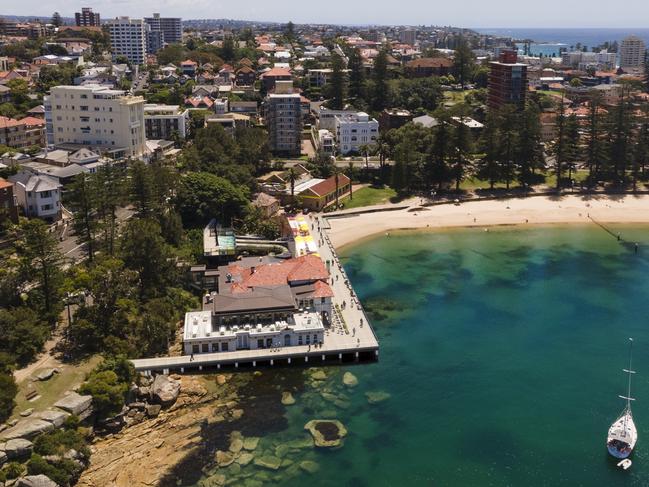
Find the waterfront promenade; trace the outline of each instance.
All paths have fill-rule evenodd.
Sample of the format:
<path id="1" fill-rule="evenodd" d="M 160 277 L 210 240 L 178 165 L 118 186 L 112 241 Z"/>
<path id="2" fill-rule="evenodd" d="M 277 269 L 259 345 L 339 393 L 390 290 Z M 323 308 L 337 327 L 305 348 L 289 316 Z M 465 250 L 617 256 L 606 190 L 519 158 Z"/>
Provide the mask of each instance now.
<path id="1" fill-rule="evenodd" d="M 302 345 L 278 348 L 247 350 L 152 358 L 132 360 L 136 370 L 144 373 L 216 369 L 249 366 L 253 367 L 298 364 L 319 365 L 325 363 L 337 363 L 341 361 L 368 361 L 377 359 L 379 346 L 378 341 L 345 273 L 327 233 L 328 223 L 325 219 L 317 215 L 308 215 L 307 220 L 311 234 L 318 245 L 318 253 L 330 272 L 330 284 L 334 292 L 333 303 L 334 312 L 330 324 L 326 329 L 323 344 L 318 346 L 310 345 Z"/>

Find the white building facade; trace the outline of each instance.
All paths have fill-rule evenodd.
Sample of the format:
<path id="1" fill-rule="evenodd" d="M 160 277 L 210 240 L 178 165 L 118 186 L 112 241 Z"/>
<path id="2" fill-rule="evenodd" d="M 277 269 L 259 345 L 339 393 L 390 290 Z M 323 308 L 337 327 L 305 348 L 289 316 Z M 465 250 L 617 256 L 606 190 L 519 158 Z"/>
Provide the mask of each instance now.
<path id="1" fill-rule="evenodd" d="M 79 145 L 114 154 L 118 157 L 138 157 L 146 152 L 145 124 L 144 119 L 144 99 L 139 96 L 128 96 L 121 90 L 114 90 L 98 85 L 87 85 L 83 86 L 58 86 L 52 88 L 47 105 L 50 113 L 52 136 L 54 145 Z"/>
<path id="2" fill-rule="evenodd" d="M 131 19 L 128 17 L 120 17 L 108 22 L 113 60 L 121 56 L 125 57 L 133 64 L 140 65 L 145 63 L 147 50 L 147 41 L 149 26 L 141 19 Z"/>
<path id="3" fill-rule="evenodd" d="M 189 110 L 181 108 L 177 105 L 144 104 L 144 117 L 146 138 L 155 140 L 158 139 L 172 140 L 175 132 L 182 139 L 186 138 L 187 134 L 187 128 L 189 124 Z"/>
<path id="4" fill-rule="evenodd" d="M 318 312 L 300 312 L 288 315 L 283 319 L 270 324 L 261 324 L 253 323 L 229 326 L 216 324 L 211 311 L 186 312 L 185 318 L 183 339 L 184 353 L 188 355 L 194 354 L 228 352 L 239 350 L 250 350 L 318 344 L 324 342 L 324 326 Z"/>
<path id="5" fill-rule="evenodd" d="M 55 221 L 61 218 L 61 185 L 57 179 L 44 175 L 37 175 L 24 171 L 9 177 L 9 179 L 14 185 L 15 196 L 17 202 L 23 209 L 26 216 L 42 218 L 47 221 Z"/>
<path id="6" fill-rule="evenodd" d="M 361 146 L 375 144 L 379 134 L 379 124 L 377 120 L 372 118 L 365 112 L 360 112 L 353 114 L 340 115 L 335 118 L 335 131 L 338 149 L 341 155 L 345 155 L 352 153 L 360 153 Z"/>

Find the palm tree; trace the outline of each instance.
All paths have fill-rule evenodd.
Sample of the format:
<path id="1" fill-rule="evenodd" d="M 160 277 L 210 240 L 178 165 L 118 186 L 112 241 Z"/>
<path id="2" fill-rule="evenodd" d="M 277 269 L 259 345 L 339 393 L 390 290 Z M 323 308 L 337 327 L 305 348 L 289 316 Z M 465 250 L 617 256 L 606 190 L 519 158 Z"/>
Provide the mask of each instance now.
<path id="1" fill-rule="evenodd" d="M 291 196 L 293 200 L 294 198 L 295 184 L 296 176 L 296 172 L 294 168 L 290 167 L 288 170 L 288 177 L 290 182 Z"/>

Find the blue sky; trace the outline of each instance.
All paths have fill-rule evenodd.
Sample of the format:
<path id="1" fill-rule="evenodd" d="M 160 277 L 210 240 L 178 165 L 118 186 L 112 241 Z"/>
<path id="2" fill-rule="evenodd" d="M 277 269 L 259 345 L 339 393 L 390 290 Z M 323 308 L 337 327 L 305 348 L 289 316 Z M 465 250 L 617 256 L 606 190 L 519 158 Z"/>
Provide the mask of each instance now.
<path id="1" fill-rule="evenodd" d="M 517 0 L 401 0 L 397 1 L 373 0 L 250 0 L 244 1 L 222 0 L 105 0 L 56 0 L 49 2 L 38 0 L 22 0 L 18 2 L 4 2 L 0 9 L 1 14 L 30 15 L 50 15 L 55 9 L 64 16 L 71 17 L 83 6 L 91 6 L 105 18 L 123 15 L 134 17 L 149 16 L 153 11 L 170 16 L 179 16 L 185 19 L 194 18 L 230 18 L 248 20 L 286 21 L 349 24 L 358 24 L 449 25 L 470 27 L 645 27 L 649 18 L 649 0 L 619 0 L 613 4 L 607 0 L 591 0 L 578 2 L 574 0 L 544 0 L 540 2 Z"/>

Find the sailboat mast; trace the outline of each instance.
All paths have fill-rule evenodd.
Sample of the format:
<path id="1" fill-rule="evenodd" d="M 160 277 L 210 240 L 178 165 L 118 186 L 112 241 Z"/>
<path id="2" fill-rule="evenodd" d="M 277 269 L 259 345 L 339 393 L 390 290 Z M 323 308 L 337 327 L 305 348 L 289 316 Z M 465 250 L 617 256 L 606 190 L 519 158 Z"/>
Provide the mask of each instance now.
<path id="1" fill-rule="evenodd" d="M 633 373 L 632 364 L 632 356 L 633 338 L 629 338 L 630 342 L 629 358 L 628 379 L 627 403 L 627 409 L 630 409 L 631 393 L 631 377 Z"/>

